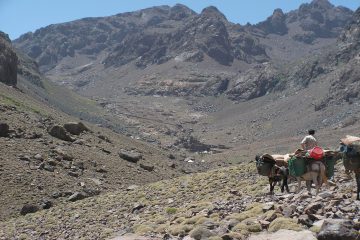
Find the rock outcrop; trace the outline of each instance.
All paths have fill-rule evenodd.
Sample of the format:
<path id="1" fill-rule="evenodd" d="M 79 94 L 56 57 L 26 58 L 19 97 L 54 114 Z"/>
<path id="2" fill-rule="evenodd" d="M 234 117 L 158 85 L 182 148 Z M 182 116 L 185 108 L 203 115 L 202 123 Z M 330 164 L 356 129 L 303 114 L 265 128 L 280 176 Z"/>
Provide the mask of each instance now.
<path id="1" fill-rule="evenodd" d="M 0 82 L 4 83 L 8 85 L 16 86 L 17 82 L 17 74 L 18 58 L 14 50 L 12 49 L 11 42 L 7 34 L 0 32 Z"/>

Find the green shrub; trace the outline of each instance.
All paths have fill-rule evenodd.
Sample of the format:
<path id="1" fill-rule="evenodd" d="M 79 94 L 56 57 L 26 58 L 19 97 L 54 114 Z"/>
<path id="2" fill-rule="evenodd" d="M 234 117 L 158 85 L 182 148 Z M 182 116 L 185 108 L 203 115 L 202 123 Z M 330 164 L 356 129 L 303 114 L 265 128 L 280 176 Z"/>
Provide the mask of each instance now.
<path id="1" fill-rule="evenodd" d="M 169 214 L 175 214 L 177 212 L 177 208 L 169 207 L 170 208 L 166 208 L 166 213 Z"/>

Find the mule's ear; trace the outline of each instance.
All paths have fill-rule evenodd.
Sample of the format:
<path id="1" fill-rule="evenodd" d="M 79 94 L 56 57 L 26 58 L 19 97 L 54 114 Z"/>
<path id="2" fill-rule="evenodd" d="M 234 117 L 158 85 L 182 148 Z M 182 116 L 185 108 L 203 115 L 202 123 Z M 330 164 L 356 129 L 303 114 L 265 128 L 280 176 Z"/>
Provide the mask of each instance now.
<path id="1" fill-rule="evenodd" d="M 256 161 L 259 161 L 260 159 L 260 155 L 256 155 L 255 158 Z"/>

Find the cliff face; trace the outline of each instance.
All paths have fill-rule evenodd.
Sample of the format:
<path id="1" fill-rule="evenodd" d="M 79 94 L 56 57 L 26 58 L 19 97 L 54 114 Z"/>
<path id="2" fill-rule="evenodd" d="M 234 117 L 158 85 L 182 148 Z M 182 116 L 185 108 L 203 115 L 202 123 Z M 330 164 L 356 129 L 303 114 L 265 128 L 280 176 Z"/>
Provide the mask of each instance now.
<path id="1" fill-rule="evenodd" d="M 10 39 L 9 39 L 7 34 L 0 32 L 0 82 L 2 82 L 8 85 L 11 85 L 16 86 L 17 82 L 17 69 L 18 59 L 16 54 L 12 48 Z"/>

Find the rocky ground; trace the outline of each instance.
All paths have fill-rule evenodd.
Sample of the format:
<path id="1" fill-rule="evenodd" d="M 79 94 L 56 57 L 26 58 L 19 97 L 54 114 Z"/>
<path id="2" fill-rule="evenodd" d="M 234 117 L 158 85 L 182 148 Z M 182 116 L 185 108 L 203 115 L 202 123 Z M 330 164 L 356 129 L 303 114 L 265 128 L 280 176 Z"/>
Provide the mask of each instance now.
<path id="1" fill-rule="evenodd" d="M 109 130 L 88 123 L 78 124 L 78 120 L 57 111 L 41 103 L 13 88 L 0 84 L 0 142 L 1 146 L 0 159 L 0 188 L 1 196 L 0 216 L 2 220 L 44 208 L 45 209 L 62 202 L 74 201 L 106 192 L 127 188 L 132 185 L 139 185 L 160 180 L 179 176 L 185 172 L 198 171 L 194 168 L 190 170 L 183 161 L 179 161 L 179 156 L 175 154 L 169 158 L 169 154 L 150 145 L 144 144 L 132 138 L 117 134 Z"/>
<path id="2" fill-rule="evenodd" d="M 300 193 L 293 193 L 296 184 L 290 184 L 291 193 L 281 194 L 278 187 L 274 195 L 268 195 L 267 179 L 257 175 L 254 164 L 242 164 L 235 166 L 158 182 L 135 188 L 110 193 L 72 203 L 61 204 L 51 209 L 8 220 L 0 223 L 2 239 L 14 238 L 19 239 L 32 239 L 36 238 L 47 239 L 137 239 L 140 235 L 147 239 L 281 239 L 296 239 L 295 236 L 307 236 L 307 239 L 355 239 L 359 234 L 360 227 L 359 218 L 359 202 L 355 200 L 355 182 L 351 175 L 346 175 L 340 162 L 336 167 L 334 182 L 328 186 L 324 186 L 318 196 L 308 194 L 304 186 Z"/>

